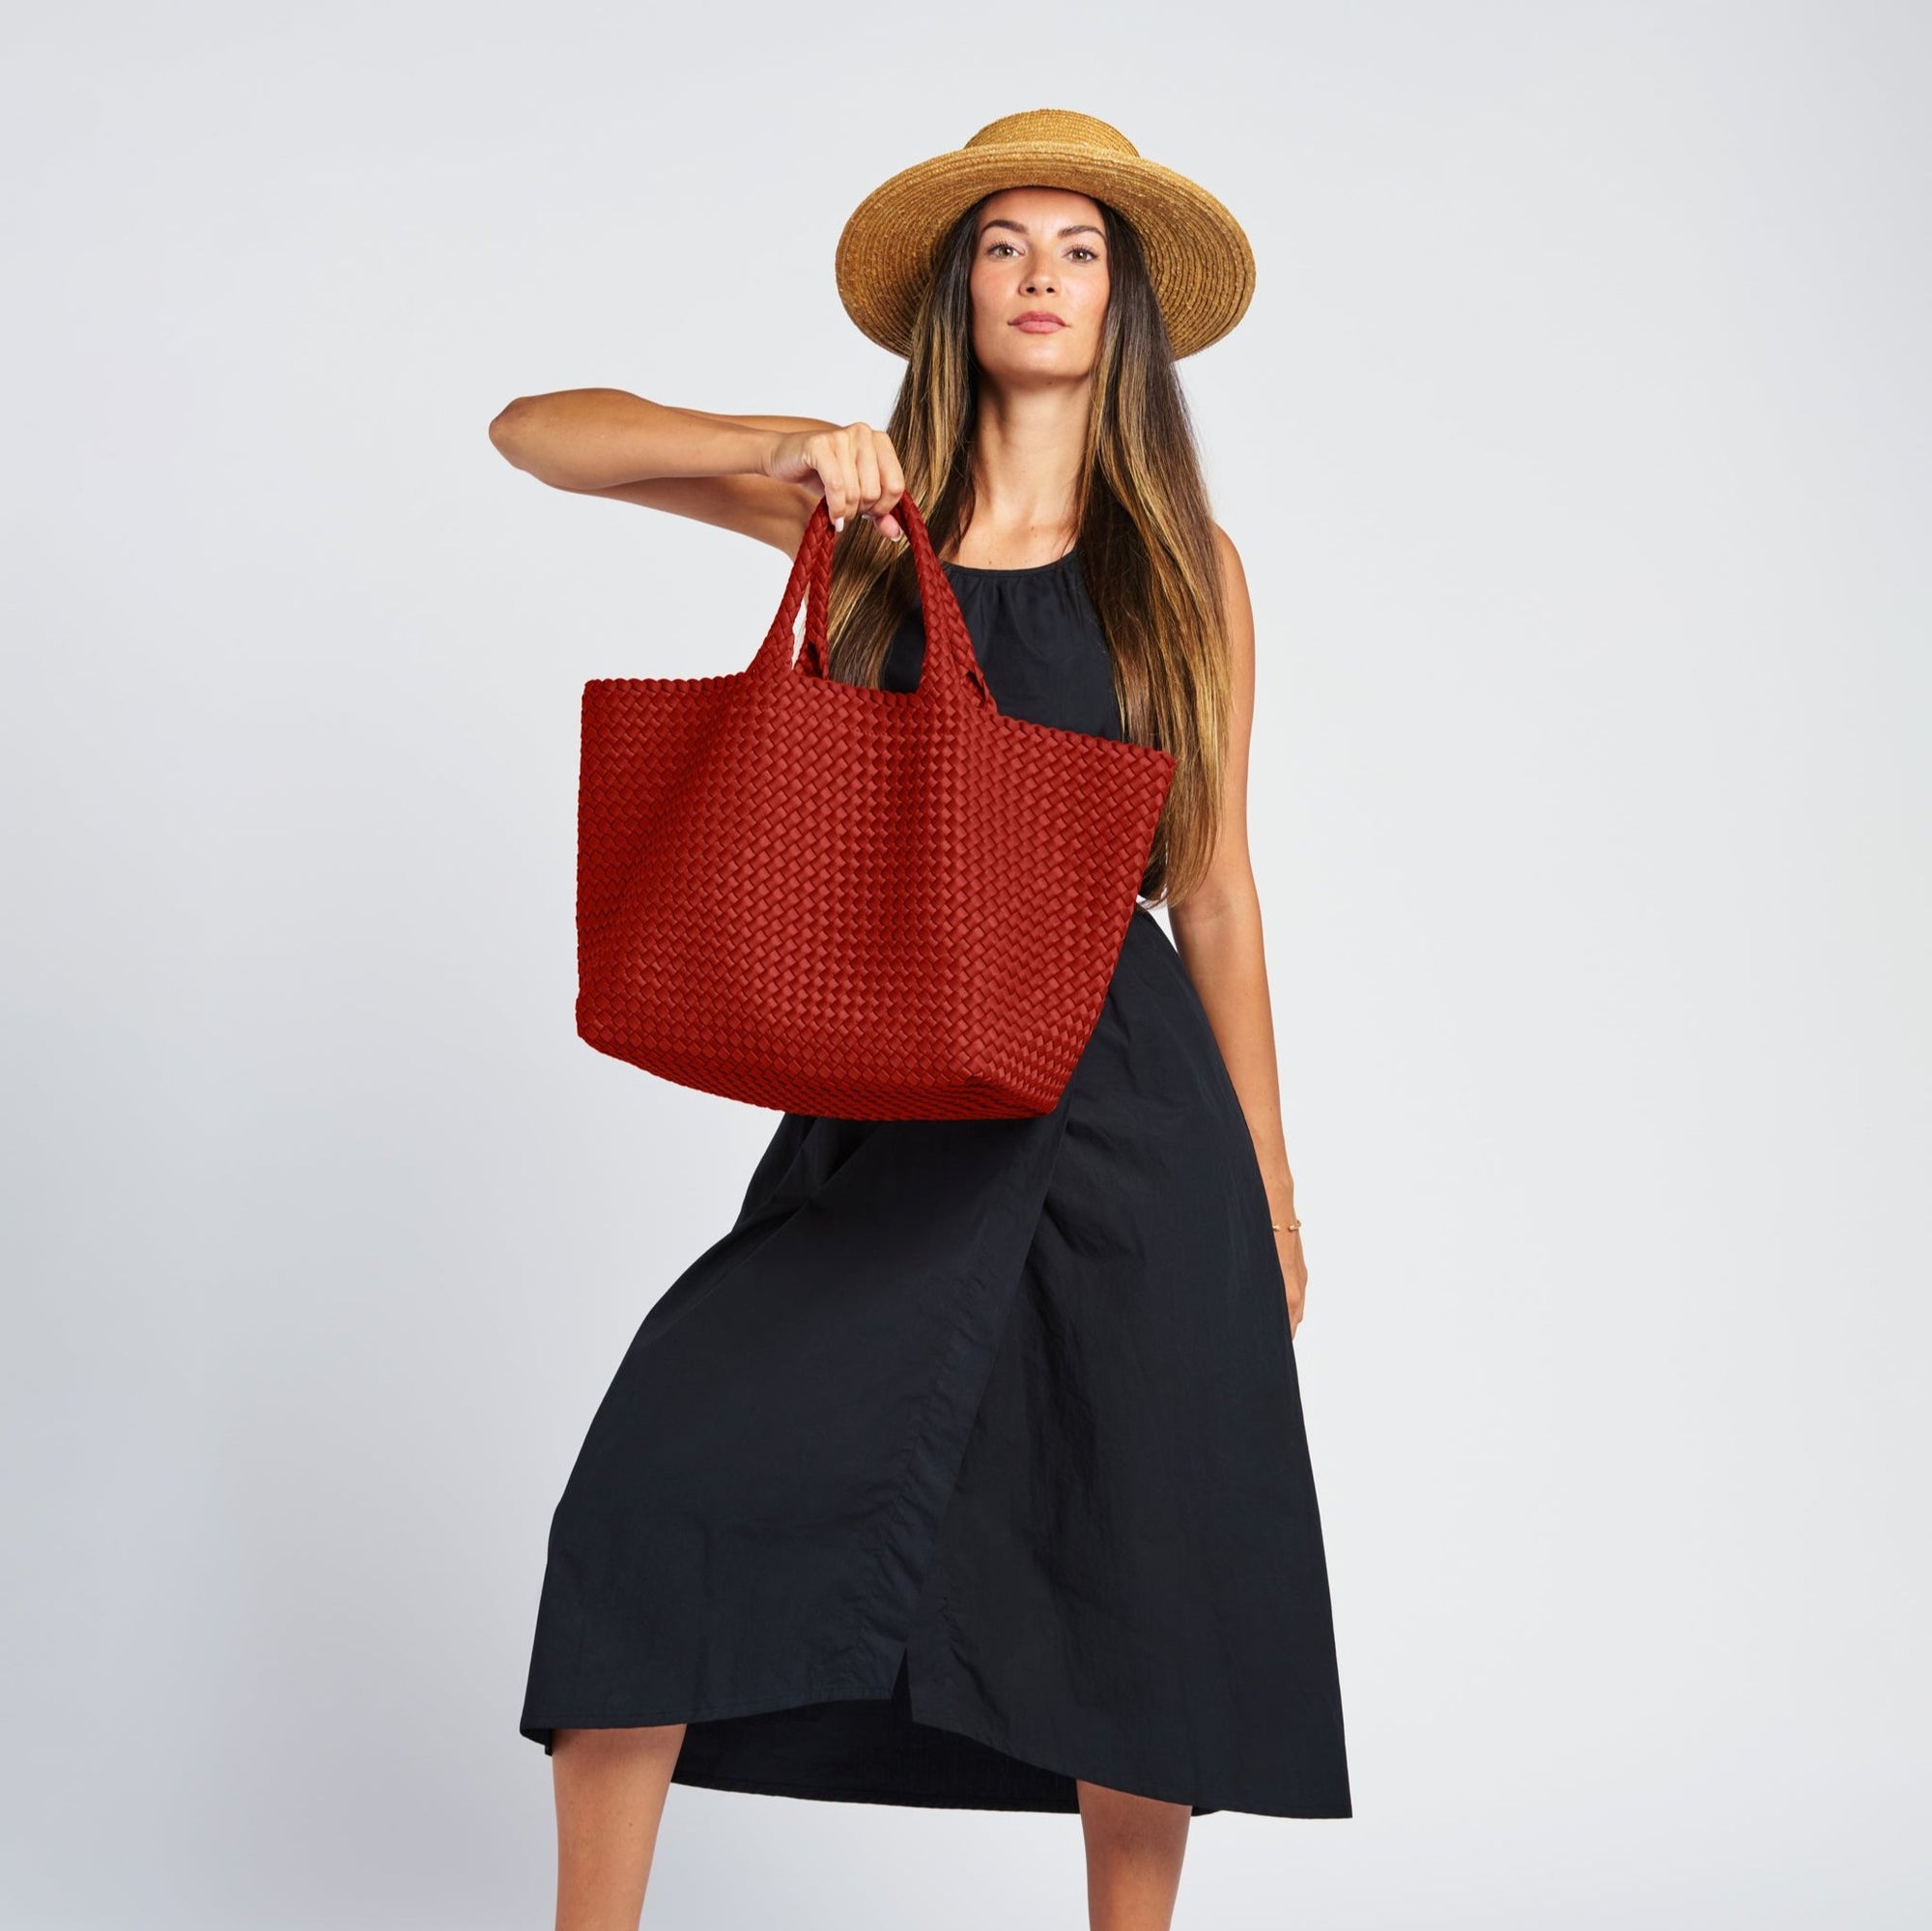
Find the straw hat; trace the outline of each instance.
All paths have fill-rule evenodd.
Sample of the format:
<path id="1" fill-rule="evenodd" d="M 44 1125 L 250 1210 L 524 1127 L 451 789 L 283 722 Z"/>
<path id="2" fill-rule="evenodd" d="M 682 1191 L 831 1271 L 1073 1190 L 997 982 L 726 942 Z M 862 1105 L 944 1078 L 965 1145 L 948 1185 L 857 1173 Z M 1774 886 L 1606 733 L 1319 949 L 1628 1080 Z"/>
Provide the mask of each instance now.
<path id="1" fill-rule="evenodd" d="M 1132 223 L 1144 243 L 1151 282 L 1176 357 L 1190 355 L 1225 335 L 1243 317 L 1255 286 L 1255 261 L 1244 231 L 1221 202 L 1187 178 L 1142 156 L 1122 132 L 1093 116 L 1065 110 L 1036 109 L 1004 117 L 980 129 L 962 147 L 906 168 L 871 191 L 848 218 L 836 249 L 836 276 L 841 301 L 863 333 L 896 355 L 909 355 L 913 320 L 939 245 L 952 222 L 982 196 L 1007 187 L 1040 185 L 1077 190 L 1111 205 Z"/>

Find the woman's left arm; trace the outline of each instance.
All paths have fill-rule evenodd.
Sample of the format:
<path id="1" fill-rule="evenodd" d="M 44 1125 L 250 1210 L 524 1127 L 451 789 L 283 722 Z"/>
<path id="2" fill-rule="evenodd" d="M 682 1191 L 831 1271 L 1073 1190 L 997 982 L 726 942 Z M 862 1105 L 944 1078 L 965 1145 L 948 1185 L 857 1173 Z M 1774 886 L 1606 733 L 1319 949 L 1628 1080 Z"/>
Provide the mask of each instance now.
<path id="1" fill-rule="evenodd" d="M 1216 544 L 1222 566 L 1227 613 L 1232 703 L 1219 838 L 1208 874 L 1184 899 L 1167 907 L 1175 943 L 1210 1022 L 1254 1141 L 1273 1220 L 1284 1228 L 1274 1235 L 1285 1279 L 1292 1336 L 1302 1319 L 1307 1275 L 1294 1203 L 1294 1184 L 1285 1146 L 1275 1043 L 1259 897 L 1252 870 L 1247 833 L 1247 785 L 1254 699 L 1255 636 L 1252 608 L 1241 561 L 1232 539 L 1216 525 Z"/>

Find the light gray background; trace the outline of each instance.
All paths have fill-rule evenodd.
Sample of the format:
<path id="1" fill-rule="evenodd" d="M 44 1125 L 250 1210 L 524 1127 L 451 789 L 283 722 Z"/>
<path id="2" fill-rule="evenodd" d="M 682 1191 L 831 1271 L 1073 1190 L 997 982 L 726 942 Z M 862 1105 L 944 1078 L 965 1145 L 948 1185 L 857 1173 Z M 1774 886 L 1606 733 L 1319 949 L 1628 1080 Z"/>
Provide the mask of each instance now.
<path id="1" fill-rule="evenodd" d="M 6 1923 L 34 1927 L 526 1927 L 550 1922 L 549 1764 L 516 1730 L 549 1515 L 593 1406 L 647 1305 L 727 1225 L 775 1117 L 651 1080 L 575 1040 L 572 911 L 577 701 L 586 676 L 737 669 L 776 607 L 784 559 L 720 530 L 544 490 L 495 456 L 485 424 L 515 393 L 602 383 L 696 407 L 884 420 L 899 367 L 845 322 L 831 278 L 838 226 L 877 180 L 1023 106 L 1081 106 L 1223 194 L 1252 233 L 1261 284 L 1245 325 L 1185 369 L 1220 517 L 1245 554 L 1260 628 L 1254 832 L 1312 1288 L 1297 1352 L 1328 1539 L 1358 1816 L 1347 1823 L 1204 1818 L 1193 1832 L 1182 1926 L 1885 1926 L 1925 1922 L 1927 1170 L 1927 10 L 1918 6 L 1680 3 L 916 9 L 71 5 L 13 19 L 5 67 L 7 1075 Z M 673 1791 L 649 1920 L 668 1925 L 1067 1926 L 1083 1921 L 1075 1825 Z"/>

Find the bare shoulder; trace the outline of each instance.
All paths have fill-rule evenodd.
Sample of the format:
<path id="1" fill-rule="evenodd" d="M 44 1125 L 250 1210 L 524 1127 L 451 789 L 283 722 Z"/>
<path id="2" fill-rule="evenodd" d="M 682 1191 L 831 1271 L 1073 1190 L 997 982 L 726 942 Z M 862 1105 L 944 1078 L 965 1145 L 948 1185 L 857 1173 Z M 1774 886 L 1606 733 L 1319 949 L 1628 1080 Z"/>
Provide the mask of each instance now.
<path id="1" fill-rule="evenodd" d="M 1230 594 L 1245 599 L 1247 590 L 1244 567 L 1237 548 L 1226 528 L 1217 522 L 1212 525 L 1216 554 L 1219 559 L 1224 582 Z"/>
<path id="2" fill-rule="evenodd" d="M 751 473 L 697 477 L 666 477 L 614 485 L 582 492 L 672 513 L 744 534 L 776 547 L 788 557 L 794 556 L 818 496 L 809 487 Z M 781 431 L 838 428 L 827 419 L 785 414 L 731 413 L 684 409 L 680 412 L 707 420 L 734 422 Z"/>

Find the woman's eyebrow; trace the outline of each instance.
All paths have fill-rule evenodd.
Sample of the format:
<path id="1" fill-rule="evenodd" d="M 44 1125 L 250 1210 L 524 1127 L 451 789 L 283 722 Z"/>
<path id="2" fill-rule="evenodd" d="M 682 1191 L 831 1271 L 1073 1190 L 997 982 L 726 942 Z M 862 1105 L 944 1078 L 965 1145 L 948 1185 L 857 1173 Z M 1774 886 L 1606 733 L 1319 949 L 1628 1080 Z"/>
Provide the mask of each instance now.
<path id="1" fill-rule="evenodd" d="M 1025 224 L 1004 217 L 993 217 L 983 224 L 981 235 L 996 229 L 1009 229 L 1023 235 L 1030 233 Z M 1093 224 L 1078 223 L 1065 225 L 1057 231 L 1060 238 L 1081 233 L 1103 235 L 1103 230 Z"/>

